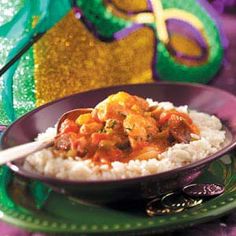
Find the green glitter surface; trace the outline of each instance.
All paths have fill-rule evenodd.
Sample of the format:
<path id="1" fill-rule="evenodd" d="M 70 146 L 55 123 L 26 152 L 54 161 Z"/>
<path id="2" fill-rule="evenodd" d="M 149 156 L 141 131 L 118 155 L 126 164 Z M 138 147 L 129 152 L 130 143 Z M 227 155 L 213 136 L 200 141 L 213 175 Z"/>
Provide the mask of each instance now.
<path id="1" fill-rule="evenodd" d="M 0 13 L 1 11 L 0 18 L 0 25 L 7 23 L 17 12 L 22 6 L 23 4 L 23 0 L 16 0 L 13 2 L 14 1 L 4 0 L 0 0 Z M 16 41 L 15 39 L 11 39 L 1 38 L 0 36 L 0 67 L 2 67 L 5 63 L 5 61 L 10 50 L 14 45 L 14 44 Z M 0 81 L 1 83 L 1 79 Z"/>
<path id="2" fill-rule="evenodd" d="M 0 36 L 7 37 L 6 44 L 1 44 L 5 54 L 1 58 L 1 64 L 4 64 L 11 59 L 37 34 L 45 32 L 59 20 L 69 11 L 71 6 L 69 0 L 54 1 L 50 0 L 36 0 L 32 1 L 28 0 L 21 0 L 19 4 L 12 5 L 12 0 L 8 4 L 2 5 L 2 12 L 9 18 L 0 25 Z M 33 50 L 31 48 L 20 60 L 18 65 L 17 62 L 13 65 L 8 70 L 2 77 L 0 83 L 0 91 L 1 95 L 0 102 L 0 110 L 1 114 L 0 119 L 0 123 L 4 124 L 8 124 L 17 118 L 35 107 L 34 74 L 33 76 L 34 67 Z M 36 16 L 38 21 L 34 28 L 32 27 L 32 23 Z M 11 38 L 15 38 L 15 41 L 9 44 Z M 10 13 L 9 12 L 10 6 L 12 7 Z M 8 16 L 12 13 L 11 17 Z"/>
<path id="3" fill-rule="evenodd" d="M 0 0 L 0 9 L 1 13 L 0 18 L 0 25 L 1 25 L 11 20 L 12 17 L 17 13 L 19 9 L 23 6 L 24 0 L 17 0 L 13 1 L 5 0 Z M 8 55 L 9 52 L 15 44 L 17 40 L 17 39 L 0 38 L 0 67 L 1 67 L 6 63 L 6 59 Z M 2 97 L 0 96 L 0 124 L 9 124 L 10 122 L 3 108 Z M 2 77 L 0 77 L 0 94 L 1 94 L 3 88 Z"/>
<path id="4" fill-rule="evenodd" d="M 35 104 L 34 83 L 34 66 L 33 53 L 33 49 L 31 48 L 22 58 L 14 76 L 14 83 L 13 87 L 14 99 L 14 107 L 16 111 L 16 116 L 18 117 L 35 108 Z"/>

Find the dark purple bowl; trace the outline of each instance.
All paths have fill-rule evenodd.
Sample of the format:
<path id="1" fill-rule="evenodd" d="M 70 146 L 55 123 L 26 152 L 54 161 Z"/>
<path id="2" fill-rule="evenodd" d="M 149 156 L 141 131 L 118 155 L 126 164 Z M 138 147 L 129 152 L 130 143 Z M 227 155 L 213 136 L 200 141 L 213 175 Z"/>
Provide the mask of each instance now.
<path id="1" fill-rule="evenodd" d="M 93 107 L 99 102 L 111 94 L 120 91 L 126 91 L 132 94 L 153 99 L 159 101 L 169 101 L 178 106 L 187 104 L 191 108 L 200 111 L 215 115 L 220 118 L 227 128 L 227 136 L 230 142 L 223 149 L 212 155 L 202 160 L 186 166 L 158 174 L 128 179 L 112 181 L 72 181 L 46 177 L 38 174 L 25 171 L 22 167 L 23 159 L 12 162 L 7 164 L 13 171 L 22 176 L 32 179 L 37 179 L 49 185 L 56 190 L 79 198 L 86 201 L 101 202 L 110 202 L 125 199 L 133 199 L 148 198 L 160 195 L 175 190 L 193 182 L 211 162 L 218 158 L 236 146 L 236 97 L 224 91 L 207 86 L 190 84 L 172 83 L 152 83 L 148 84 L 127 85 L 105 88 L 76 94 L 53 102 L 40 107 L 22 117 L 12 124 L 4 133 L 2 139 L 2 145 L 3 149 L 32 141 L 38 134 L 43 132 L 49 127 L 54 126 L 60 116 L 65 112 L 72 109 L 79 108 Z"/>

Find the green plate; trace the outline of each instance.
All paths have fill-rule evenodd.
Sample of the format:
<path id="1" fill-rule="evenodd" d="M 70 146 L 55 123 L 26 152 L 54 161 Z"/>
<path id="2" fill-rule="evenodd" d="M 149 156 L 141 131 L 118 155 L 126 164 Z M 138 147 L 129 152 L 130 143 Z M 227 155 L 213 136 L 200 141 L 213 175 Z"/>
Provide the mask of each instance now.
<path id="1" fill-rule="evenodd" d="M 115 234 L 119 233 L 126 234 L 146 234 L 148 235 L 172 230 L 193 225 L 199 223 L 208 221 L 218 217 L 236 208 L 236 162 L 235 160 L 236 152 L 227 155 L 212 163 L 197 182 L 204 183 L 219 183 L 224 184 L 226 189 L 225 193 L 217 197 L 204 202 L 196 207 L 185 210 L 183 212 L 170 215 L 162 216 L 148 217 L 145 213 L 145 208 L 143 203 L 113 206 L 98 206 L 82 203 L 77 199 L 72 198 L 54 192 L 40 182 L 34 181 L 28 181 L 16 176 L 5 166 L 0 168 L 0 215 L 1 219 L 11 224 L 33 231 L 61 233 L 67 233 L 96 234 Z"/>

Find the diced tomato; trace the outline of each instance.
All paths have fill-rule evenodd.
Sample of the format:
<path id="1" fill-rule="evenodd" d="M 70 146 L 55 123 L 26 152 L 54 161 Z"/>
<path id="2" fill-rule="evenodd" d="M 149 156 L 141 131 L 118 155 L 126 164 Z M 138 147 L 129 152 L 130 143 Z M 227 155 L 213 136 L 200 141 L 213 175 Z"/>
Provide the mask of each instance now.
<path id="1" fill-rule="evenodd" d="M 162 112 L 160 116 L 159 123 L 162 125 L 166 123 L 170 118 L 173 115 L 178 116 L 182 118 L 187 122 L 190 124 L 194 123 L 192 121 L 192 120 L 187 114 L 173 110 L 169 110 L 171 111 L 166 111 Z"/>
<path id="2" fill-rule="evenodd" d="M 60 133 L 67 133 L 72 132 L 76 133 L 79 132 L 79 126 L 73 121 L 69 119 L 65 119 L 61 125 L 60 129 Z"/>
<path id="3" fill-rule="evenodd" d="M 89 138 L 87 138 L 83 136 L 82 136 L 78 138 L 76 144 L 75 142 L 75 147 L 77 150 L 79 156 L 81 157 L 85 156 L 88 152 L 89 146 L 89 140 L 90 142 Z M 91 149 L 90 151 L 92 151 Z"/>
<path id="4" fill-rule="evenodd" d="M 110 139 L 111 135 L 104 133 L 93 133 L 91 137 L 91 143 L 94 145 L 98 145 L 100 141 L 106 139 Z"/>
<path id="5" fill-rule="evenodd" d="M 154 117 L 154 118 L 159 120 L 161 113 L 163 113 L 164 110 L 162 108 L 158 107 L 153 107 L 152 109 L 151 107 L 150 113 L 151 111 L 151 116 Z"/>
<path id="6" fill-rule="evenodd" d="M 166 123 L 170 118 L 172 114 L 169 112 L 162 112 L 160 116 L 159 123 L 160 124 L 162 125 Z"/>
<path id="7" fill-rule="evenodd" d="M 193 122 L 191 118 L 190 119 L 189 115 L 184 113 L 175 111 L 175 112 L 172 113 L 183 118 L 187 123 L 192 124 Z"/>
<path id="8" fill-rule="evenodd" d="M 132 150 L 138 150 L 142 149 L 147 146 L 150 145 L 148 142 L 144 141 L 140 142 L 136 145 L 138 146 L 134 146 L 136 147 Z"/>
<path id="9" fill-rule="evenodd" d="M 65 150 L 74 149 L 76 145 L 78 135 L 76 133 L 72 132 L 68 132 L 66 133 L 62 133 L 56 136 L 56 138 L 54 140 L 55 146 L 59 149 Z"/>
<path id="10" fill-rule="evenodd" d="M 112 157 L 113 161 L 121 159 L 123 155 L 124 155 L 122 151 L 116 148 L 114 149 L 112 149 L 110 150 L 108 156 L 109 154 L 108 158 L 109 156 Z"/>

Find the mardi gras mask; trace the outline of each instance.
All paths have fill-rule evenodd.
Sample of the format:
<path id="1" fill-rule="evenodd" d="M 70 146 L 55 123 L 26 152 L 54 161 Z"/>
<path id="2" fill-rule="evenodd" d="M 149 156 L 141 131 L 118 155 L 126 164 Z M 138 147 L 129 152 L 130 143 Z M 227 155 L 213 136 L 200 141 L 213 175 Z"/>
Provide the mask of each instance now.
<path id="1" fill-rule="evenodd" d="M 89 1 L 77 0 L 76 3 L 81 14 L 82 21 L 94 32 L 96 36 L 104 40 L 120 40 L 140 28 L 147 26 L 153 30 L 155 37 L 153 56 L 154 73 L 158 74 L 160 79 L 165 80 L 192 82 L 207 82 L 215 74 L 219 67 L 222 59 L 222 48 L 219 33 L 215 24 L 199 2 L 194 0 L 183 1 L 171 0 L 149 0 L 146 5 L 134 3 L 136 1 L 126 1 L 134 4 L 139 10 L 132 9 L 124 9 L 125 4 L 120 1 L 102 0 L 97 0 Z M 129 8 L 129 4 L 125 5 Z"/>
<path id="2" fill-rule="evenodd" d="M 18 80 L 13 80 L 13 76 L 18 64 L 8 70 L 3 79 L 2 93 L 3 105 L 1 109 L 6 112 L 6 120 L 13 121 L 16 117 L 37 106 L 66 95 L 81 91 L 118 84 L 148 82 L 160 79 L 173 81 L 206 83 L 213 77 L 220 68 L 223 56 L 223 50 L 219 28 L 206 9 L 206 2 L 191 0 L 186 1 L 176 0 L 142 0 L 138 1 L 130 0 L 81 0 L 73 1 L 73 5 L 69 0 L 56 1 L 48 0 L 39 0 L 35 1 L 26 1 L 24 8 L 17 15 L 18 19 L 14 21 L 12 27 L 18 22 L 18 27 L 25 25 L 14 37 L 22 37 L 10 53 L 9 59 L 15 54 L 26 44 L 32 40 L 40 38 L 21 60 L 26 62 L 19 66 L 17 70 L 21 67 L 21 73 L 32 73 L 30 77 L 18 75 Z M 0 26 L 0 33 L 4 30 Z"/>

